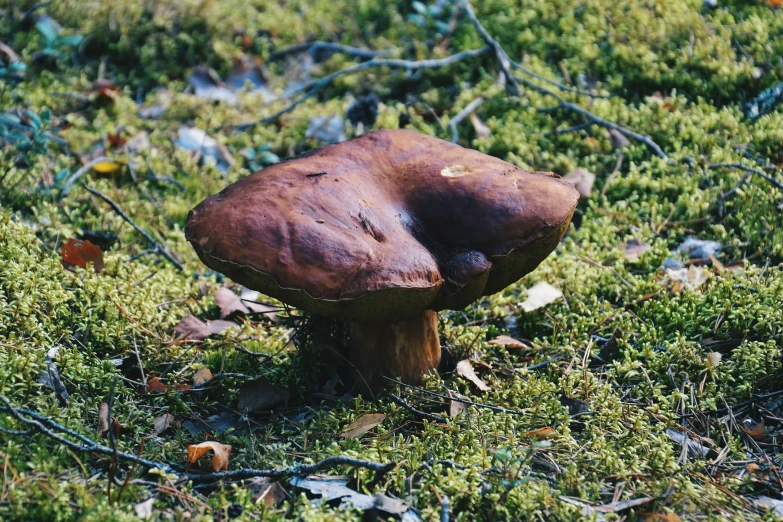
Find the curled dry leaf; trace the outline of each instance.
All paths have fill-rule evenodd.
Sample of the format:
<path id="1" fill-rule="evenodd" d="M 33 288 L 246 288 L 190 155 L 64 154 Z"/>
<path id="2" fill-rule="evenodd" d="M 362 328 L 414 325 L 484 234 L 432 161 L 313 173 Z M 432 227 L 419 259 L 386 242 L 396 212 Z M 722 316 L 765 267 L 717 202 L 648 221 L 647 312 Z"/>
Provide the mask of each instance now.
<path id="1" fill-rule="evenodd" d="M 198 386 L 202 385 L 212 379 L 213 375 L 207 366 L 203 366 L 198 369 L 194 376 L 193 386 Z"/>
<path id="2" fill-rule="evenodd" d="M 253 313 L 260 313 L 272 320 L 276 322 L 276 314 L 277 308 L 260 303 L 255 302 L 259 297 L 259 293 L 247 289 L 243 287 L 239 296 L 227 287 L 222 287 L 214 292 L 214 297 L 220 310 L 220 318 L 224 319 L 238 315 L 245 315 Z"/>
<path id="3" fill-rule="evenodd" d="M 625 244 L 620 247 L 626 259 L 630 262 L 635 262 L 639 260 L 643 254 L 651 249 L 651 245 L 636 239 L 630 239 Z"/>
<path id="4" fill-rule="evenodd" d="M 174 416 L 170 413 L 166 413 L 153 419 L 153 434 L 157 436 L 163 433 L 170 428 L 176 427 L 176 421 Z"/>
<path id="5" fill-rule="evenodd" d="M 99 436 L 104 436 L 109 432 L 110 426 L 116 438 L 120 437 L 124 429 L 116 418 L 112 417 L 111 422 L 109 419 L 109 410 L 108 403 L 102 402 L 99 407 L 98 424 L 97 432 Z"/>
<path id="6" fill-rule="evenodd" d="M 468 405 L 462 402 L 455 400 L 449 400 L 449 413 L 451 418 L 455 418 L 460 415 L 465 414 L 468 410 Z M 456 398 L 460 399 L 464 399 L 463 396 L 450 390 L 447 392 L 452 399 Z"/>
<path id="7" fill-rule="evenodd" d="M 509 336 L 501 335 L 492 340 L 487 343 L 491 345 L 496 345 L 503 346 L 509 349 L 532 349 L 530 346 L 519 340 Z"/>
<path id="8" fill-rule="evenodd" d="M 366 414 L 360 417 L 350 424 L 339 436 L 343 438 L 359 438 L 373 428 L 381 424 L 386 417 L 384 414 L 377 413 L 375 414 Z"/>
<path id="9" fill-rule="evenodd" d="M 586 170 L 581 168 L 578 168 L 565 175 L 562 179 L 575 187 L 582 198 L 589 198 L 596 178 L 595 174 Z"/>
<path id="10" fill-rule="evenodd" d="M 467 379 L 482 391 L 488 391 L 489 387 L 487 383 L 477 376 L 469 359 L 466 359 L 459 362 L 456 367 L 457 373 Z"/>
<path id="11" fill-rule="evenodd" d="M 766 437 L 767 433 L 765 427 L 764 419 L 756 423 L 753 419 L 748 418 L 742 421 L 741 427 L 743 431 L 751 437 L 756 440 L 762 440 Z"/>
<path id="12" fill-rule="evenodd" d="M 207 441 L 202 443 L 188 446 L 188 457 L 187 464 L 191 465 L 197 462 L 199 458 L 213 450 L 214 454 L 211 462 L 214 471 L 228 470 L 228 463 L 232 446 L 219 443 L 215 441 Z"/>
<path id="13" fill-rule="evenodd" d="M 239 412 L 247 412 L 267 410 L 284 403 L 288 400 L 289 394 L 286 390 L 282 389 L 267 382 L 266 378 L 261 378 L 251 381 L 245 383 L 240 386 L 238 408 Z"/>
<path id="14" fill-rule="evenodd" d="M 529 313 L 545 306 L 563 297 L 562 291 L 545 282 L 540 282 L 527 290 L 527 298 L 520 305 L 524 311 Z"/>
<path id="15" fill-rule="evenodd" d="M 61 261 L 64 268 L 73 271 L 75 267 L 86 268 L 88 263 L 92 263 L 95 273 L 100 273 L 105 267 L 103 255 L 99 247 L 87 240 L 82 240 L 71 238 L 63 245 L 61 252 Z"/>

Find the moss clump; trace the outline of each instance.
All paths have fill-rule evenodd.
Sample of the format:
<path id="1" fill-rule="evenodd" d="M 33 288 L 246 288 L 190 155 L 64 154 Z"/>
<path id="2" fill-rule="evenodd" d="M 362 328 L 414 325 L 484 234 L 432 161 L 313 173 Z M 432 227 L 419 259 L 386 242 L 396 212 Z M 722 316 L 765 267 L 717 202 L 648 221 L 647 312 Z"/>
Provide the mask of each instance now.
<path id="1" fill-rule="evenodd" d="M 761 166 L 783 162 L 783 112 L 778 110 L 752 121 L 743 116 L 743 103 L 780 79 L 782 11 L 762 2 L 721 2 L 721 8 L 707 11 L 698 0 L 664 2 L 497 0 L 475 4 L 478 16 L 513 58 L 544 78 L 596 87 L 607 99 L 560 93 L 606 119 L 652 137 L 671 157 L 667 163 L 634 140 L 625 148 L 618 172 L 607 185 L 619 157 L 606 130 L 597 126 L 559 133 L 584 121 L 530 88 L 517 100 L 497 84 L 497 65 L 491 56 L 409 76 L 396 70 L 373 69 L 343 78 L 274 123 L 234 133 L 229 126 L 270 116 L 289 103 L 282 95 L 291 83 L 322 76 L 354 62 L 338 54 L 307 67 L 272 56 L 274 50 L 314 38 L 386 50 L 408 59 L 439 57 L 484 44 L 466 20 L 448 32 L 449 11 L 424 19 L 409 2 L 345 1 L 139 2 L 116 0 L 95 4 L 55 0 L 30 16 L 50 15 L 64 27 L 62 34 L 88 37 L 79 49 L 64 46 L 52 60 L 35 59 L 44 44 L 33 18 L 21 19 L 33 0 L 16 3 L 0 21 L 0 35 L 29 65 L 25 80 L 0 85 L 0 107 L 53 113 L 52 126 L 69 147 L 52 143 L 37 152 L 3 142 L 0 161 L 0 394 L 94 439 L 99 408 L 116 379 L 115 418 L 128 429 L 117 441 L 121 450 L 137 453 L 145 437 L 145 458 L 183 464 L 186 446 L 212 438 L 233 446 L 230 467 L 273 468 L 340 454 L 401 464 L 378 485 L 366 470 L 353 471 L 351 485 L 370 493 L 384 492 L 409 500 L 425 520 L 438 520 L 442 496 L 449 496 L 453 520 L 565 520 L 597 518 L 562 497 L 599 503 L 653 496 L 639 511 L 679 514 L 680 518 L 762 518 L 732 495 L 771 492 L 777 487 L 741 467 L 708 467 L 708 459 L 686 458 L 665 433 L 681 424 L 727 449 L 725 462 L 745 461 L 753 446 L 732 422 L 705 423 L 679 414 L 722 408 L 781 388 L 783 192 L 757 176 L 726 199 L 722 215 L 717 202 L 745 173 L 709 165 L 722 162 Z M 332 376 L 326 356 L 295 351 L 289 324 L 255 321 L 197 343 L 178 340 L 171 330 L 186 314 L 210 320 L 220 317 L 212 292 L 229 281 L 200 264 L 181 233 L 189 208 L 250 171 L 241 150 L 263 148 L 285 158 L 320 144 L 305 137 L 310 117 L 345 114 L 353 99 L 370 91 L 381 97 L 376 128 L 405 126 L 450 140 L 450 120 L 479 95 L 486 99 L 476 112 L 491 132 L 480 137 L 466 121 L 458 126 L 462 143 L 527 168 L 565 173 L 580 166 L 599 176 L 593 194 L 579 205 L 576 223 L 554 255 L 526 279 L 461 311 L 441 314 L 444 345 L 458 358 L 472 358 L 492 390 L 481 395 L 455 372 L 431 377 L 422 387 L 437 394 L 448 388 L 475 400 L 525 412 L 520 416 L 471 406 L 465 416 L 442 423 L 416 417 L 387 398 L 336 400 L 323 385 Z M 239 503 L 245 520 L 360 520 L 363 514 L 316 505 L 294 489 L 281 505 L 266 507 L 247 486 L 222 484 L 208 491 L 182 483 L 183 502 L 151 485 L 168 479 L 137 470 L 121 498 L 106 496 L 108 458 L 69 450 L 44 436 L 0 433 L 0 453 L 6 469 L 0 518 L 36 520 L 134 520 L 133 505 L 153 494 L 161 518 L 209 520 Z M 61 182 L 82 166 L 77 158 L 112 136 L 131 138 L 147 132 L 150 145 L 136 150 L 105 148 L 123 166 L 109 175 L 88 171 L 83 180 L 121 204 L 127 215 L 183 259 L 183 271 L 147 250 L 145 239 L 77 182 L 66 192 Z M 258 57 L 267 66 L 275 102 L 257 93 L 241 93 L 235 105 L 204 100 L 188 90 L 185 79 L 193 65 L 211 65 L 224 77 L 242 54 Z M 705 266 L 706 281 L 696 289 L 674 290 L 662 265 L 688 235 L 721 242 L 721 264 Z M 241 418 L 226 430 L 214 429 L 215 418 L 236 405 L 242 375 L 265 378 L 291 390 L 291 402 L 273 413 Z M 66 239 L 88 232 L 117 235 L 106 251 L 106 271 L 62 269 L 58 250 Z M 199 127 L 225 146 L 235 164 L 226 171 L 174 146 L 182 125 Z M 518 304 L 539 280 L 559 286 L 565 297 L 539 311 L 524 313 Z M 233 375 L 196 394 L 172 391 L 175 384 L 190 384 L 201 366 Z M 341 439 L 338 434 L 360 415 L 385 412 L 386 421 L 360 439 Z M 65 407 L 40 380 L 51 352 L 71 399 Z M 119 88 L 113 101 L 87 98 L 101 67 Z M 170 391 L 146 395 L 138 384 L 137 350 L 146 376 L 164 376 Z M 527 339 L 532 349 L 507 349 L 487 342 L 502 333 Z M 637 261 L 627 260 L 622 247 L 631 238 L 651 246 Z M 615 331 L 621 331 L 606 365 L 590 363 Z M 153 418 L 172 413 L 180 426 L 154 436 Z M 412 404 L 445 417 L 449 408 L 400 392 Z M 163 111 L 157 119 L 143 119 L 138 109 L 158 104 Z M 534 430 L 550 426 L 556 434 L 538 441 Z M 20 428 L 5 412 L 0 417 L 1 428 Z M 780 419 L 780 403 L 768 400 L 763 406 Z M 711 351 L 723 354 L 719 365 L 706 362 Z M 116 473 L 123 478 L 132 469 L 123 462 Z"/>

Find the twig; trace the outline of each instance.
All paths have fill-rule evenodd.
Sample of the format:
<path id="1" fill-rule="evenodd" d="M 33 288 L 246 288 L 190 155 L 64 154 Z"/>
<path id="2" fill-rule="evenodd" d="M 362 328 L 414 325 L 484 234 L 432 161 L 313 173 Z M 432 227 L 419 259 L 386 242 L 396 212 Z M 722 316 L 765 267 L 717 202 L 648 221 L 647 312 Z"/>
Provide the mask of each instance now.
<path id="1" fill-rule="evenodd" d="M 332 456 L 313 464 L 296 464 L 286 468 L 276 469 L 242 469 L 231 471 L 201 474 L 187 473 L 181 475 L 181 480 L 199 483 L 223 480 L 237 480 L 258 477 L 279 478 L 300 475 L 307 475 L 337 466 L 345 466 L 368 469 L 382 475 L 387 473 L 398 465 L 394 462 L 383 464 L 366 460 L 343 456 Z M 23 408 L 15 408 L 5 396 L 0 395 L 0 400 L 4 405 L 0 409 L 9 413 L 19 422 L 76 451 L 100 453 L 109 456 L 114 455 L 114 449 L 98 443 L 43 416 L 36 412 Z M 150 469 L 159 469 L 165 472 L 178 473 L 172 465 L 155 462 L 123 451 L 116 451 L 116 456 L 121 459 L 140 464 Z M 79 444 L 60 435 L 60 433 L 73 437 L 84 444 Z"/>
<path id="2" fill-rule="evenodd" d="M 389 394 L 390 398 L 396 403 L 401 406 L 408 411 L 417 416 L 431 420 L 441 423 L 447 423 L 446 419 L 437 415 L 431 414 L 417 409 L 406 402 L 401 398 L 393 394 Z"/>
<path id="3" fill-rule="evenodd" d="M 109 158 L 104 156 L 99 157 L 94 159 L 80 168 L 71 175 L 64 183 L 64 189 L 62 193 L 67 194 L 73 184 L 78 180 L 98 163 L 107 162 L 116 163 L 115 161 Z"/>
<path id="4" fill-rule="evenodd" d="M 183 264 L 176 260 L 167 247 L 161 244 L 156 240 L 152 236 L 133 221 L 122 209 L 119 205 L 106 195 L 84 183 L 81 183 L 88 192 L 99 197 L 113 208 L 118 215 L 127 222 L 149 242 L 156 251 L 170 261 L 178 270 L 183 270 Z"/>
<path id="5" fill-rule="evenodd" d="M 617 160 L 615 166 L 613 170 L 607 178 L 601 190 L 600 195 L 601 198 L 604 198 L 607 189 L 619 172 L 623 162 L 624 156 L 622 152 L 623 151 L 619 151 Z"/>
<path id="6" fill-rule="evenodd" d="M 455 396 L 451 397 L 431 391 L 393 379 L 382 374 L 379 374 L 380 377 L 388 381 L 402 386 L 411 389 L 449 401 L 454 401 L 503 413 L 518 415 L 527 415 L 523 411 L 507 409 L 502 407 L 494 406 L 475 402 Z"/>
<path id="7" fill-rule="evenodd" d="M 345 466 L 368 469 L 382 475 L 386 474 L 398 465 L 394 462 L 383 464 L 366 460 L 342 456 L 333 456 L 311 465 L 297 464 L 288 468 L 278 469 L 256 469 L 248 468 L 231 471 L 200 474 L 188 474 L 182 477 L 195 483 L 204 482 L 212 482 L 220 480 L 239 480 L 257 477 L 277 478 L 308 475 L 337 466 Z"/>
<path id="8" fill-rule="evenodd" d="M 511 86 L 514 94 L 518 96 L 522 96 L 523 92 L 516 77 L 511 73 L 511 62 L 508 56 L 502 47 L 488 32 L 483 26 L 477 17 L 469 0 L 464 0 L 464 6 L 466 13 L 484 41 L 493 51 L 498 61 L 502 71 L 506 79 Z"/>
<path id="9" fill-rule="evenodd" d="M 456 144 L 459 140 L 459 136 L 457 126 L 460 123 L 471 114 L 484 102 L 484 98 L 480 96 L 471 102 L 449 121 L 448 126 L 450 127 L 452 136 L 452 142 Z"/>
<path id="10" fill-rule="evenodd" d="M 444 494 L 441 499 L 441 507 L 440 522 L 449 522 L 450 518 L 449 507 L 449 500 L 448 496 Z"/>
<path id="11" fill-rule="evenodd" d="M 589 92 L 573 87 L 571 87 L 540 75 L 525 67 L 519 63 L 512 60 L 511 63 L 512 68 L 521 71 L 529 76 L 554 86 L 563 91 L 569 92 L 580 95 L 598 99 L 607 99 L 615 96 L 610 94 L 607 95 Z"/>
<path id="12" fill-rule="evenodd" d="M 390 56 L 394 54 L 394 49 L 384 50 L 378 50 L 364 49 L 335 43 L 319 41 L 296 44 L 270 53 L 270 59 L 275 60 L 293 54 L 297 54 L 307 52 L 313 57 L 318 51 L 324 51 L 344 54 L 363 59 L 371 59 L 380 56 Z"/>
<path id="13" fill-rule="evenodd" d="M 779 189 L 783 191 L 783 183 L 758 169 L 738 163 L 719 163 L 706 166 L 711 170 L 720 168 L 737 169 L 747 172 L 737 183 L 733 188 L 719 196 L 718 203 L 718 213 L 720 218 L 725 217 L 725 200 L 734 194 L 749 181 L 752 176 L 756 175 L 764 179 Z"/>
<path id="14" fill-rule="evenodd" d="M 443 67 L 451 65 L 465 59 L 479 56 L 489 51 L 490 47 L 486 46 L 478 49 L 463 51 L 445 58 L 414 61 L 398 59 L 374 59 L 337 71 L 319 79 L 307 83 L 296 92 L 302 92 L 301 96 L 282 109 L 258 122 L 252 122 L 235 126 L 235 130 L 246 130 L 259 124 L 264 125 L 274 122 L 283 115 L 293 110 L 309 98 L 313 97 L 339 77 L 352 74 L 364 70 L 377 67 L 386 67 L 412 70 Z"/>
<path id="15" fill-rule="evenodd" d="M 678 416 L 680 419 L 698 416 L 702 416 L 719 415 L 727 413 L 733 410 L 737 409 L 771 398 L 783 395 L 783 390 L 780 390 L 762 395 L 757 395 L 750 399 L 742 402 L 719 409 L 693 413 L 686 414 L 682 414 Z"/>

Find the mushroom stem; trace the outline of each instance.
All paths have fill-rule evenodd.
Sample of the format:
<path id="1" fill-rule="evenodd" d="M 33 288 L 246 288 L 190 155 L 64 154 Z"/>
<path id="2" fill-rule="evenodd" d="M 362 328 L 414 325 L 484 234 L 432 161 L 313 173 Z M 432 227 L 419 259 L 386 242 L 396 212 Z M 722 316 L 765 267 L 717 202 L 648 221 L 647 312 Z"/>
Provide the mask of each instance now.
<path id="1" fill-rule="evenodd" d="M 418 318 L 394 323 L 370 323 L 348 322 L 348 347 L 349 359 L 361 376 L 359 384 L 363 387 L 369 386 L 371 391 L 375 391 L 382 387 L 382 380 L 378 374 L 399 378 L 404 382 L 411 384 L 417 384 L 423 375 L 436 368 L 440 360 L 441 353 L 437 325 L 437 313 L 432 310 L 425 310 Z"/>

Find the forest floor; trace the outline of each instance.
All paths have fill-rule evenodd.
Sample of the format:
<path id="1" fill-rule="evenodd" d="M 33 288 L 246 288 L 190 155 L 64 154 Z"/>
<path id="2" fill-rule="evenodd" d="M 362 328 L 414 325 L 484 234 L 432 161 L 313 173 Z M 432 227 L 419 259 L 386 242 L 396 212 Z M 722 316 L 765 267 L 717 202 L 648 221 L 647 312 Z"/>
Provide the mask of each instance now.
<path id="1" fill-rule="evenodd" d="M 775 1 L 625 0 L 490 0 L 474 3 L 359 0 L 94 2 L 17 0 L 0 8 L 0 516 L 3 520 L 388 520 L 767 520 L 783 517 L 781 442 L 783 438 L 783 174 L 783 11 Z M 239 302 L 240 287 L 202 265 L 183 235 L 187 212 L 204 198 L 265 165 L 371 129 L 406 127 L 485 152 L 527 169 L 580 177 L 583 197 L 563 243 L 537 270 L 509 288 L 459 311 L 439 314 L 446 362 L 416 389 L 393 385 L 373 399 L 354 396 L 334 372 L 335 354 L 326 348 L 314 352 L 306 316 L 259 295 L 263 310 Z M 562 296 L 542 306 L 527 306 L 538 282 L 554 286 Z"/>

